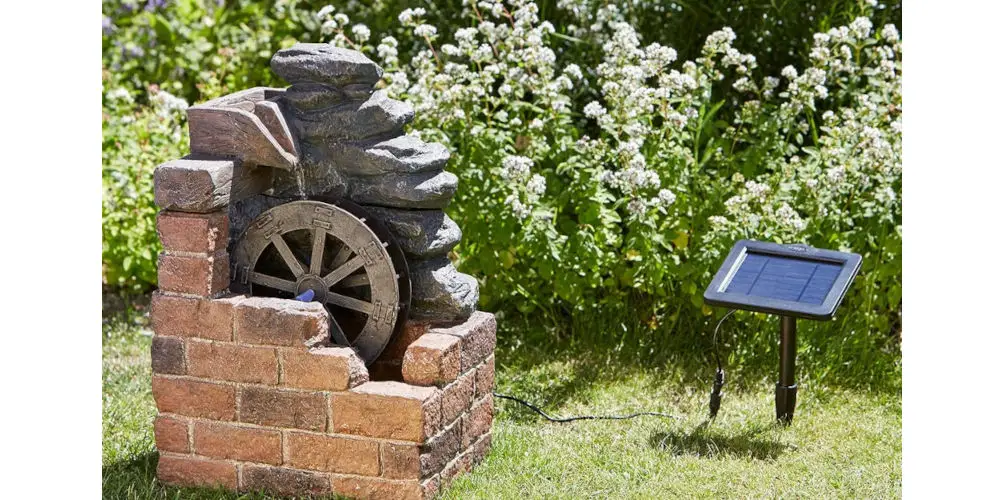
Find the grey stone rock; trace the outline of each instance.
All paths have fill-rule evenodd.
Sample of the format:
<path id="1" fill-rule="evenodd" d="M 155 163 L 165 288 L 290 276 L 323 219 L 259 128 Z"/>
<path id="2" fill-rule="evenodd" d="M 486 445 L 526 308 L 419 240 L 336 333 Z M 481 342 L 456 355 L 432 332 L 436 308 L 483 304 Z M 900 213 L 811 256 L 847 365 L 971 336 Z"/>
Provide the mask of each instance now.
<path id="1" fill-rule="evenodd" d="M 332 140 L 355 140 L 400 133 L 405 125 L 414 119 L 414 111 L 412 106 L 404 102 L 388 98 L 384 91 L 376 91 L 365 101 L 349 101 L 339 105 L 311 111 L 295 110 L 295 121 L 300 140 L 318 143 L 325 143 Z"/>
<path id="2" fill-rule="evenodd" d="M 335 160 L 330 157 L 324 148 L 315 146 L 311 144 L 302 144 L 302 157 L 296 171 L 289 172 L 279 171 L 275 172 L 272 195 L 299 198 L 319 195 L 337 198 L 344 197 L 347 193 L 349 177 L 339 169 Z"/>
<path id="3" fill-rule="evenodd" d="M 292 85 L 284 93 L 283 98 L 292 108 L 303 110 L 311 110 L 324 108 L 340 104 L 346 100 L 344 96 L 338 88 L 326 84 L 306 82 Z"/>
<path id="4" fill-rule="evenodd" d="M 396 209 L 372 206 L 365 206 L 366 211 L 375 219 L 383 223 L 407 256 L 426 259 L 437 256 L 445 255 L 461 241 L 462 232 L 456 223 L 441 210 L 412 210 Z"/>
<path id="5" fill-rule="evenodd" d="M 415 173 L 442 170 L 450 158 L 450 153 L 444 145 L 436 143 L 426 143 L 412 136 L 405 135 L 379 142 L 337 142 L 326 145 L 325 148 L 331 159 L 335 159 L 338 169 L 349 174 L 359 176 L 381 175 L 388 173 Z"/>
<path id="6" fill-rule="evenodd" d="M 353 178 L 348 193 L 349 198 L 359 204 L 401 208 L 428 209 L 442 209 L 447 206 L 457 189 L 458 179 L 454 174 L 444 171 L 437 172 L 425 172 L 414 174 L 385 174 L 380 176 L 358 177 Z"/>
<path id="7" fill-rule="evenodd" d="M 280 50 L 271 59 L 271 69 L 288 82 L 293 84 L 306 82 L 323 83 L 341 86 L 356 84 L 366 85 L 370 88 L 381 79 L 383 72 L 382 68 L 358 51 L 339 48 L 323 43 L 299 43 L 289 48 Z"/>
<path id="8" fill-rule="evenodd" d="M 446 257 L 438 257 L 433 259 L 420 261 L 409 261 L 412 293 L 410 317 L 414 319 L 432 319 L 445 321 L 466 319 L 475 311 L 479 297 L 478 281 L 471 276 L 458 272 Z"/>

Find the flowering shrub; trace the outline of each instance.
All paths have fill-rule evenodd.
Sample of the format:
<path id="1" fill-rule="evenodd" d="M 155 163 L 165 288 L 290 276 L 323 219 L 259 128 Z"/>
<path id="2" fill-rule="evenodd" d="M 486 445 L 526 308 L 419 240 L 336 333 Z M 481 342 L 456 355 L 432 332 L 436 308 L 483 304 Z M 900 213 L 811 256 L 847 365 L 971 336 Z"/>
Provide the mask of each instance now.
<path id="1" fill-rule="evenodd" d="M 459 13 L 437 6 L 404 9 L 391 2 L 297 11 L 298 2 L 277 0 L 274 26 L 311 42 L 319 39 L 364 52 L 384 66 L 387 92 L 412 104 L 418 111 L 410 132 L 448 145 L 454 156 L 448 168 L 460 176 L 461 187 L 448 211 L 464 230 L 464 240 L 453 255 L 461 269 L 482 279 L 482 308 L 543 314 L 554 321 L 588 308 L 617 306 L 639 295 L 647 306 L 630 312 L 665 334 L 705 331 L 711 312 L 700 296 L 728 248 L 739 238 L 806 243 L 862 253 L 865 263 L 836 323 L 848 334 L 843 343 L 822 348 L 823 336 L 805 342 L 804 355 L 831 348 L 864 364 L 864 357 L 885 347 L 898 324 L 901 302 L 901 35 L 892 23 L 876 28 L 871 20 L 899 9 L 869 2 L 850 3 L 836 15 L 821 13 L 842 3 L 821 3 L 755 24 L 735 15 L 736 26 L 749 26 L 747 41 L 740 29 L 724 28 L 708 34 L 698 46 L 672 47 L 649 39 L 663 28 L 650 26 L 645 11 L 660 12 L 669 23 L 708 7 L 743 10 L 740 3 L 683 6 L 661 2 L 601 2 L 565 0 L 542 6 L 560 25 L 544 20 L 538 4 L 524 0 L 465 1 Z M 201 98 L 269 82 L 271 77 L 244 70 L 221 71 L 207 51 L 199 72 Z M 812 36 L 800 59 L 798 46 L 781 47 L 788 53 L 771 54 L 770 29 L 794 39 L 807 26 L 822 25 L 847 13 L 855 16 L 844 26 L 824 29 Z M 151 267 L 156 243 L 151 225 L 126 230 L 146 243 L 128 243 L 133 261 Z M 237 37 L 237 67 L 264 56 L 264 44 Z M 173 133 L 156 111 L 137 113 L 137 119 L 153 121 L 149 143 Z M 132 201 L 148 222 L 153 212 L 147 186 L 133 183 L 140 197 Z M 119 151 L 110 151 L 105 119 L 106 186 L 109 162 L 152 167 L 153 161 L 126 162 Z M 155 153 L 160 161 L 180 154 L 175 141 Z M 123 123 L 113 134 L 141 134 L 142 128 Z M 150 248 L 150 258 L 135 259 L 138 248 Z M 269 41 L 272 53 L 279 35 L 276 27 Z M 125 261 L 106 252 L 105 263 Z M 151 282 L 151 273 L 127 279 Z M 170 87 L 188 93 L 189 82 Z"/>
<path id="2" fill-rule="evenodd" d="M 461 253 L 464 269 L 486 278 L 486 300 L 512 299 L 524 309 L 558 303 L 580 307 L 629 289 L 662 296 L 684 290 L 696 307 L 709 272 L 736 238 L 756 238 L 787 242 L 806 242 L 864 252 L 884 247 L 897 259 L 900 179 L 901 51 L 898 30 L 889 24 L 877 35 L 866 17 L 816 36 L 808 68 L 782 70 L 782 78 L 757 75 L 756 57 L 735 49 L 736 32 L 727 28 L 709 35 L 697 60 L 678 64 L 676 51 L 655 42 L 644 46 L 628 23 L 608 20 L 602 63 L 586 70 L 597 78 L 587 83 L 578 64 L 560 64 L 550 43 L 553 25 L 539 20 L 535 3 L 521 0 L 506 3 L 486 1 L 467 5 L 471 27 L 457 29 L 451 42 L 439 39 L 433 26 L 423 23 L 424 9 L 407 9 L 398 18 L 422 47 L 408 64 L 400 63 L 397 38 L 385 36 L 374 49 L 345 32 L 350 20 L 340 12 L 332 43 L 366 50 L 385 64 L 390 88 L 417 108 L 416 128 L 427 139 L 447 142 L 457 153 L 454 166 L 464 181 L 454 208 L 468 241 Z M 731 86 L 739 96 L 731 124 L 719 122 L 718 111 L 728 103 L 714 97 L 722 86 Z M 575 111 L 571 90 L 582 83 L 596 87 L 601 97 Z M 871 232 L 886 235 L 869 243 Z"/>
<path id="3" fill-rule="evenodd" d="M 133 94 L 106 73 L 104 85 L 103 142 L 102 146 L 103 168 L 102 224 L 103 248 L 102 253 L 103 273 L 105 284 L 131 291 L 141 291 L 156 283 L 156 264 L 160 245 L 155 229 L 156 208 L 153 201 L 153 170 L 157 164 L 167 158 L 184 156 L 187 149 L 187 134 L 183 122 L 184 111 L 188 106 L 187 102 L 155 87 L 149 91 L 151 107 L 135 112 Z"/>

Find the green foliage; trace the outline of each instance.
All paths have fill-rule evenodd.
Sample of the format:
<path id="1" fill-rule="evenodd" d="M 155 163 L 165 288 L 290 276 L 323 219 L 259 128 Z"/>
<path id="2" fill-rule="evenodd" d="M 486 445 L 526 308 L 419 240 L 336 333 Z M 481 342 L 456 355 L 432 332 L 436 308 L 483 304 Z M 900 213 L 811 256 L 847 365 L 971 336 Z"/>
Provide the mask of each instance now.
<path id="1" fill-rule="evenodd" d="M 156 208 L 153 201 L 153 171 L 156 165 L 166 159 L 186 154 L 187 138 L 182 109 L 169 106 L 177 106 L 178 102 L 166 99 L 170 95 L 159 90 L 160 99 L 153 97 L 153 106 L 134 111 L 132 94 L 121 86 L 109 89 L 110 81 L 105 79 L 104 112 L 102 118 L 103 133 L 102 156 L 103 161 L 102 232 L 103 238 L 102 261 L 105 284 L 139 293 L 156 283 L 156 263 L 160 245 L 155 228 Z"/>

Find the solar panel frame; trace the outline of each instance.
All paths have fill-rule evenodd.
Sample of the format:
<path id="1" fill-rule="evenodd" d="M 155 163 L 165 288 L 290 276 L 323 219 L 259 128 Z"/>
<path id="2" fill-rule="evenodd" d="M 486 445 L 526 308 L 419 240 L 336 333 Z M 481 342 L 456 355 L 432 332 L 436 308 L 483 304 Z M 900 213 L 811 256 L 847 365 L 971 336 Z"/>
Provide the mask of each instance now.
<path id="1" fill-rule="evenodd" d="M 815 248 L 803 245 L 787 245 L 751 240 L 740 240 L 734 246 L 703 295 L 706 304 L 789 316 L 820 320 L 827 320 L 831 319 L 860 268 L 862 257 L 858 254 Z M 748 257 L 757 255 L 840 266 L 821 303 L 811 303 L 800 300 L 812 278 L 806 282 L 796 301 L 727 291 Z M 826 273 L 832 270 L 828 267 L 824 267 Z"/>

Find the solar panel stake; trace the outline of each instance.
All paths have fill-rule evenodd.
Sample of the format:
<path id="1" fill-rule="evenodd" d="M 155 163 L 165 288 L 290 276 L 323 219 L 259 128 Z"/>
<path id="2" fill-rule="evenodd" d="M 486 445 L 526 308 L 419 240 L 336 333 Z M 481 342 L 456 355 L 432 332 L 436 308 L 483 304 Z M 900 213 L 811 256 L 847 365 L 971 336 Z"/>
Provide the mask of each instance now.
<path id="1" fill-rule="evenodd" d="M 774 243 L 749 240 L 740 240 L 734 245 L 703 296 L 705 304 L 780 315 L 779 376 L 775 391 L 775 405 L 777 420 L 786 425 L 791 423 L 796 403 L 797 386 L 795 380 L 796 334 L 796 318 L 816 320 L 831 320 L 860 269 L 862 258 L 859 254 L 815 248 L 800 244 L 783 245 Z"/>
<path id="2" fill-rule="evenodd" d="M 780 367 L 779 380 L 776 387 L 775 400 L 776 416 L 779 422 L 786 425 L 791 423 L 796 403 L 797 386 L 795 381 L 796 333 L 796 318 L 791 316 L 780 316 L 780 328 L 779 363 Z"/>

